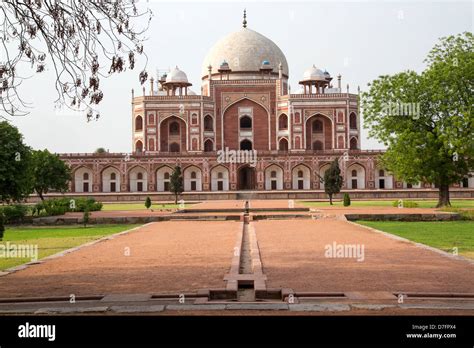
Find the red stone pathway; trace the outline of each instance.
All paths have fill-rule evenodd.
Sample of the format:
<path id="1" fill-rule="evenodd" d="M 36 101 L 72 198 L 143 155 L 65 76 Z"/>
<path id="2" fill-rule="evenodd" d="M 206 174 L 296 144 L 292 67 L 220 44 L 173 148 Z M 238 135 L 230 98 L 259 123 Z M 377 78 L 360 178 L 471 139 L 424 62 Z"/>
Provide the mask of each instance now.
<path id="1" fill-rule="evenodd" d="M 152 223 L 134 232 L 84 248 L 56 259 L 49 260 L 42 264 L 31 266 L 24 270 L 0 277 L 0 298 L 20 297 L 84 295 L 118 293 L 153 293 L 194 291 L 204 288 L 225 288 L 223 276 L 228 271 L 237 234 L 241 229 L 241 224 L 234 222 L 214 222 L 181 221 Z M 130 256 L 125 256 L 125 248 L 130 248 Z"/>
<path id="2" fill-rule="evenodd" d="M 260 249 L 264 271 L 268 279 L 267 284 L 269 288 L 287 287 L 297 291 L 331 292 L 366 291 L 440 292 L 474 292 L 474 266 L 468 262 L 450 259 L 430 250 L 420 248 L 411 243 L 396 240 L 383 235 L 343 221 L 326 219 L 322 220 L 265 221 L 254 222 Z M 325 258 L 325 246 L 334 242 L 341 244 L 364 244 L 365 259 L 361 262 L 347 258 Z"/>

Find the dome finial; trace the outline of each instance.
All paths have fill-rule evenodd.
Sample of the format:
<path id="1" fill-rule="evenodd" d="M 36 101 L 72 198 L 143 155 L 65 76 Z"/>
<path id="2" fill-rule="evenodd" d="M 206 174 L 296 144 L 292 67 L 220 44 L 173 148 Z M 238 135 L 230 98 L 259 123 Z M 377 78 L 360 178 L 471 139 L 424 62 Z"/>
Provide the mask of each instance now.
<path id="1" fill-rule="evenodd" d="M 247 26 L 246 13 L 246 9 L 244 9 L 244 12 L 243 19 L 244 17 L 243 22 L 243 28 L 246 28 Z"/>

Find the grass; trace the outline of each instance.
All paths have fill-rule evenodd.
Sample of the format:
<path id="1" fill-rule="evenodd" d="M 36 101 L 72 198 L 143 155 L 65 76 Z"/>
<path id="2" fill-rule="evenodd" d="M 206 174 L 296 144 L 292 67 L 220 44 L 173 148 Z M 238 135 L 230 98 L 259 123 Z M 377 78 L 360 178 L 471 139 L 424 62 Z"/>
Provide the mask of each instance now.
<path id="1" fill-rule="evenodd" d="M 102 211 L 115 211 L 138 210 L 147 210 L 144 204 L 144 202 L 138 203 L 104 203 L 103 206 Z M 154 210 L 167 209 L 178 209 L 180 204 L 174 205 L 176 204 L 171 204 L 165 203 L 167 204 L 154 204 L 149 208 Z M 193 204 L 185 204 L 185 208 L 189 207 Z"/>
<path id="2" fill-rule="evenodd" d="M 351 202 L 351 207 L 392 207 L 395 199 L 391 200 L 365 200 L 361 201 L 353 200 Z M 474 200 L 451 200 L 452 208 L 474 208 Z M 438 200 L 414 200 L 408 199 L 405 201 L 413 201 L 417 203 L 419 208 L 435 208 Z M 299 203 L 306 206 L 311 207 L 325 207 L 330 206 L 328 201 L 321 202 L 317 201 L 300 201 Z M 342 199 L 341 201 L 333 201 L 335 207 L 343 207 Z"/>
<path id="3" fill-rule="evenodd" d="M 431 222 L 410 222 L 388 221 L 356 221 L 360 224 L 367 226 L 396 235 L 416 242 L 424 244 L 449 252 L 453 252 L 454 248 L 458 248 L 459 255 L 474 259 L 474 221 L 453 221 Z"/>
<path id="4" fill-rule="evenodd" d="M 133 228 L 140 225 L 98 225 L 84 228 L 75 226 L 47 227 L 7 227 L 3 240 L 0 245 L 4 245 L 8 242 L 15 245 L 38 245 L 38 259 L 40 259 L 59 252 L 106 236 Z M 0 270 L 20 265 L 31 261 L 31 258 L 7 258 L 0 254 Z M 2 247 L 0 250 L 6 250 Z"/>

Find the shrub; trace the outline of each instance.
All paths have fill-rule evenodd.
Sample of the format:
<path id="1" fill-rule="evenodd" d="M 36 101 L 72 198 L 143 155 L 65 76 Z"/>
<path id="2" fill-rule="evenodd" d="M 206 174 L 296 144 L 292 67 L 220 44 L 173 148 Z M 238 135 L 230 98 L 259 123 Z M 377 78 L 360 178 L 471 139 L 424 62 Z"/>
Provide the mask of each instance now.
<path id="1" fill-rule="evenodd" d="M 418 207 L 418 203 L 417 203 L 413 201 L 404 200 L 397 200 L 392 203 L 392 206 L 397 207 L 399 206 L 400 201 L 402 202 L 402 207 L 407 208 L 414 208 Z"/>
<path id="2" fill-rule="evenodd" d="M 3 220 L 4 224 L 6 224 L 19 223 L 23 221 L 28 212 L 28 207 L 24 205 L 17 204 L 15 205 L 7 205 L 2 207 L 1 210 L 1 215 L 3 216 Z"/>
<path id="3" fill-rule="evenodd" d="M 50 216 L 58 215 L 62 215 L 69 211 L 69 201 L 66 199 L 63 198 L 59 199 L 53 199 L 45 200 L 43 203 L 43 207 L 47 215 Z"/>
<path id="4" fill-rule="evenodd" d="M 85 228 L 86 226 L 89 221 L 90 217 L 90 213 L 88 209 L 86 208 L 88 207 L 86 207 L 83 213 L 83 223 Z"/>
<path id="5" fill-rule="evenodd" d="M 101 202 L 97 202 L 92 198 L 72 198 L 62 197 L 64 198 L 49 199 L 37 204 L 33 209 L 33 215 L 35 214 L 39 216 L 43 210 L 45 211 L 47 216 L 62 215 L 68 212 L 83 212 L 87 209 L 89 211 L 100 211 L 103 205 Z"/>
<path id="6" fill-rule="evenodd" d="M 76 199 L 75 200 L 75 209 L 71 210 L 72 211 L 79 212 L 83 212 L 87 209 L 89 212 L 92 211 L 100 211 L 104 205 L 100 202 L 96 202 L 94 198 L 78 198 Z M 70 199 L 69 201 L 68 199 L 68 205 L 69 203 Z"/>
<path id="7" fill-rule="evenodd" d="M 344 193 L 343 201 L 343 205 L 346 206 L 346 207 L 351 205 L 351 202 L 350 197 L 348 193 Z"/>
<path id="8" fill-rule="evenodd" d="M 150 197 L 147 197 L 145 202 L 145 206 L 148 210 L 151 206 L 152 204 Z"/>

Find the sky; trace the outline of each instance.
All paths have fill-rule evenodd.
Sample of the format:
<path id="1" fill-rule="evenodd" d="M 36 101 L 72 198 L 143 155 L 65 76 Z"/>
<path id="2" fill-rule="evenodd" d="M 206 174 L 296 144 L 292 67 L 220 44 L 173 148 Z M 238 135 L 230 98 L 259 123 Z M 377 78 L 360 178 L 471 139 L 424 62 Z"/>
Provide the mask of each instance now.
<path id="1" fill-rule="evenodd" d="M 290 71 L 290 84 L 293 90 L 299 89 L 298 82 L 306 69 L 313 65 L 328 70 L 334 78 L 341 73 L 343 90 L 348 83 L 352 93 L 356 93 L 358 85 L 364 92 L 368 83 L 381 75 L 408 70 L 422 71 L 425 66 L 423 62 L 429 51 L 441 37 L 473 30 L 474 7 L 472 1 L 444 1 L 440 2 L 420 1 L 403 2 L 397 1 L 238 1 L 150 1 L 140 4 L 150 8 L 154 14 L 145 44 L 145 50 L 148 56 L 147 70 L 155 76 L 156 69 L 164 70 L 177 66 L 186 73 L 195 92 L 200 92 L 201 66 L 204 58 L 211 47 L 222 37 L 241 28 L 243 8 L 247 9 L 248 27 L 268 37 L 280 47 L 286 56 Z M 112 152 L 131 152 L 131 88 L 135 89 L 136 94 L 142 95 L 138 74 L 146 62 L 138 60 L 136 68 L 101 81 L 104 98 L 99 107 L 101 117 L 98 121 L 86 122 L 85 113 L 74 113 L 57 110 L 54 106 L 55 99 L 54 76 L 48 66 L 45 74 L 37 75 L 22 84 L 20 93 L 33 106 L 28 116 L 9 118 L 24 135 L 26 143 L 36 149 L 46 149 L 59 153 L 81 153 L 92 152 L 100 146 Z M 362 130 L 361 145 L 363 149 L 380 149 L 384 147 L 374 139 L 367 139 L 368 130 Z"/>

